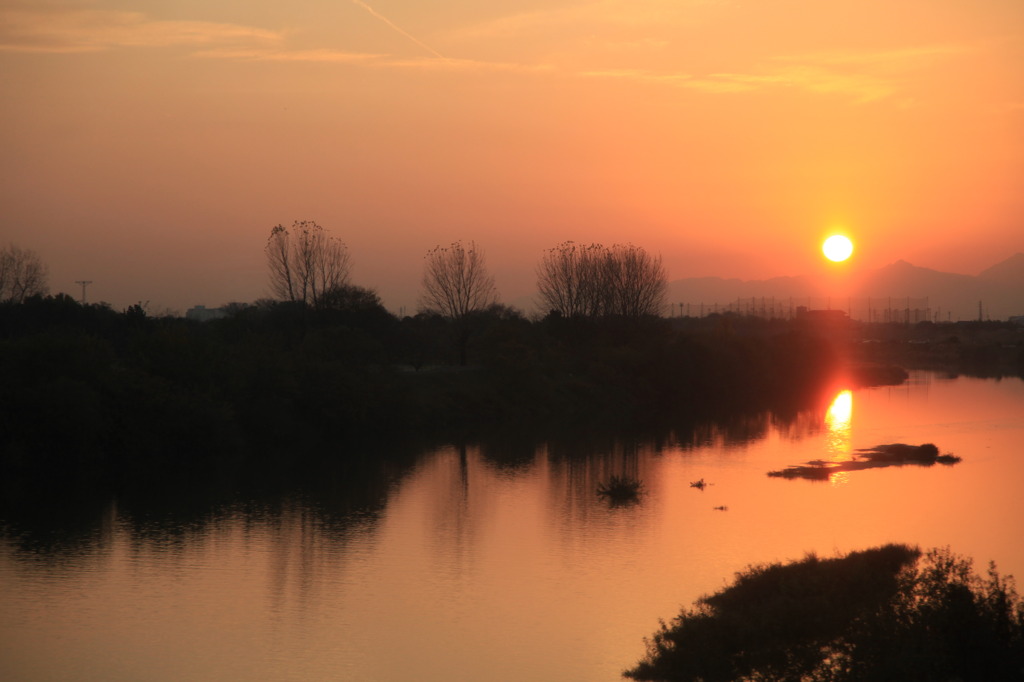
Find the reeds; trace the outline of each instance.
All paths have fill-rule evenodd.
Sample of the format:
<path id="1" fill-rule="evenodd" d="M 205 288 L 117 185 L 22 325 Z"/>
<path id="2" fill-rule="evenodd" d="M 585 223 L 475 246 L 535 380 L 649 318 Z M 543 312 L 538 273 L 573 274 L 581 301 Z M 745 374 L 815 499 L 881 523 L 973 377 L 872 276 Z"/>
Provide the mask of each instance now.
<path id="1" fill-rule="evenodd" d="M 628 501 L 637 499 L 642 492 L 643 486 L 642 482 L 638 479 L 626 476 L 613 475 L 607 482 L 602 483 L 597 486 L 597 494 L 613 501 Z"/>

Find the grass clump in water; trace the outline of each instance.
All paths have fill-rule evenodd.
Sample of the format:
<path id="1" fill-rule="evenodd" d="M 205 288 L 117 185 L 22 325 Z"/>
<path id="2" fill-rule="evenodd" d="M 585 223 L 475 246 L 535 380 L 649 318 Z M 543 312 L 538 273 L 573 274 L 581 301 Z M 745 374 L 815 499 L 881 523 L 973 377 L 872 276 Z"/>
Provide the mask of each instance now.
<path id="1" fill-rule="evenodd" d="M 613 475 L 608 481 L 598 485 L 597 490 L 598 495 L 607 498 L 612 501 L 622 502 L 636 500 L 643 491 L 643 483 L 638 479 L 626 476 Z"/>

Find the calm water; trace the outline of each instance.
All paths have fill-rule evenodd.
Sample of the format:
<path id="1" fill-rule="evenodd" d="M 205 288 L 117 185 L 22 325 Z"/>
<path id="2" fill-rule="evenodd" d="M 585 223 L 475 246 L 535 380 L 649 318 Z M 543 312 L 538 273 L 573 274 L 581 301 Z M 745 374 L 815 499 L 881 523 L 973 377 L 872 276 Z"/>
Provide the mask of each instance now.
<path id="1" fill-rule="evenodd" d="M 354 498 L 351 483 L 301 490 L 271 498 L 242 497 L 187 512 L 121 500 L 84 510 L 74 527 L 52 527 L 8 518 L 0 545 L 0 680 L 615 680 L 644 653 L 643 639 L 682 605 L 723 586 L 746 564 L 800 558 L 808 551 L 829 555 L 888 542 L 950 547 L 974 558 L 979 568 L 994 559 L 1001 571 L 1024 577 L 1024 381 L 940 378 L 918 373 L 904 386 L 843 392 L 839 386 L 818 408 L 784 421 L 765 417 L 657 443 L 546 444 L 543 446 L 446 447 L 393 469 Z M 854 449 L 892 442 L 933 442 L 964 461 L 950 466 L 888 468 L 840 474 L 827 483 L 766 477 L 766 472 L 813 459 L 846 459 Z M 647 487 L 639 505 L 611 507 L 594 494 L 597 484 L 616 472 L 641 477 Z M 58 515 L 49 526 L 70 525 Z M 704 490 L 688 484 L 703 477 Z"/>

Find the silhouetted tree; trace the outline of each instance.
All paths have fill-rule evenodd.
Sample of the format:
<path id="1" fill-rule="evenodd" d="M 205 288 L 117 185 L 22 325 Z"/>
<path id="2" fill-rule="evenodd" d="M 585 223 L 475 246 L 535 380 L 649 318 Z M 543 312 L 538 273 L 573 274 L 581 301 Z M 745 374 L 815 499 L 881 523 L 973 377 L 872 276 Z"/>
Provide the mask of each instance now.
<path id="1" fill-rule="evenodd" d="M 232 301 L 224 304 L 221 307 L 227 317 L 232 317 L 237 316 L 254 305 L 246 302 L 245 302 Z"/>
<path id="2" fill-rule="evenodd" d="M 538 289 L 542 303 L 549 311 L 556 311 L 566 317 L 590 317 L 602 314 L 601 267 L 605 248 L 598 244 L 582 245 L 568 240 L 547 251 L 538 268 Z"/>
<path id="3" fill-rule="evenodd" d="M 325 294 L 322 300 L 321 315 L 324 320 L 358 327 L 370 333 L 383 343 L 393 343 L 396 332 L 397 319 L 385 308 L 376 292 L 368 288 L 348 284 L 336 288 Z"/>
<path id="4" fill-rule="evenodd" d="M 423 280 L 422 309 L 435 311 L 450 320 L 462 319 L 469 313 L 484 309 L 497 302 L 498 297 L 493 277 L 486 268 L 484 254 L 472 241 L 466 247 L 458 240 L 447 247 L 436 246 L 427 253 Z"/>
<path id="5" fill-rule="evenodd" d="M 14 244 L 10 244 L 0 250 L 0 302 L 8 302 L 21 303 L 28 297 L 36 295 L 45 295 L 48 289 L 47 284 L 47 270 L 39 257 L 33 250 L 23 249 Z"/>
<path id="6" fill-rule="evenodd" d="M 629 245 L 615 245 L 608 251 L 608 271 L 607 275 L 609 282 L 610 313 L 630 317 L 660 314 L 663 308 L 667 284 L 666 276 L 660 257 L 653 257 L 640 247 Z"/>
<path id="7" fill-rule="evenodd" d="M 123 314 L 126 319 L 133 322 L 143 322 L 148 319 L 148 314 L 147 310 L 149 301 L 144 303 L 140 301 L 136 304 L 130 305 L 124 310 Z"/>
<path id="8" fill-rule="evenodd" d="M 458 364 L 466 366 L 470 338 L 481 328 L 475 314 L 496 303 L 498 297 L 493 277 L 487 270 L 483 253 L 472 240 L 466 247 L 459 240 L 446 247 L 437 246 L 427 253 L 422 284 L 421 313 L 436 314 L 445 320 L 457 353 Z"/>
<path id="9" fill-rule="evenodd" d="M 378 310 L 383 310 L 383 306 L 377 293 L 371 289 L 354 285 L 346 284 L 334 288 L 324 293 L 322 300 L 322 308 L 329 310 L 348 311 L 359 311 L 371 309 Z"/>
<path id="10" fill-rule="evenodd" d="M 659 314 L 663 306 L 667 283 L 660 257 L 653 257 L 641 248 L 633 245 L 614 245 L 608 248 L 598 244 L 582 245 L 568 241 L 546 252 L 537 270 L 539 294 L 543 307 L 567 317 L 594 317 L 610 315 L 633 317 Z"/>
<path id="11" fill-rule="evenodd" d="M 265 250 L 270 271 L 270 284 L 273 295 L 282 300 L 305 303 L 314 308 L 320 308 L 325 294 L 348 283 L 350 256 L 344 243 L 332 236 L 327 235 L 321 226 L 312 221 L 295 221 L 290 231 L 281 224 L 272 228 Z"/>

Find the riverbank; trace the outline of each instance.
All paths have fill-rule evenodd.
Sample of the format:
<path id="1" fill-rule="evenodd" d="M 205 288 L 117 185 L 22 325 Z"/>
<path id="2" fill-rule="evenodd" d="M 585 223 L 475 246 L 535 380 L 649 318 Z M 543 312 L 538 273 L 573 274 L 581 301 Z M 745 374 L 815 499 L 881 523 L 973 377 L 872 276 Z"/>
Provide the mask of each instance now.
<path id="1" fill-rule="evenodd" d="M 853 342 L 854 356 L 866 361 L 900 366 L 910 369 L 922 369 L 989 378 L 996 378 L 1009 376 L 1024 377 L 1024 326 L 1007 322 L 971 322 L 939 323 L 924 322 L 911 325 L 901 324 L 860 324 L 855 327 Z"/>

